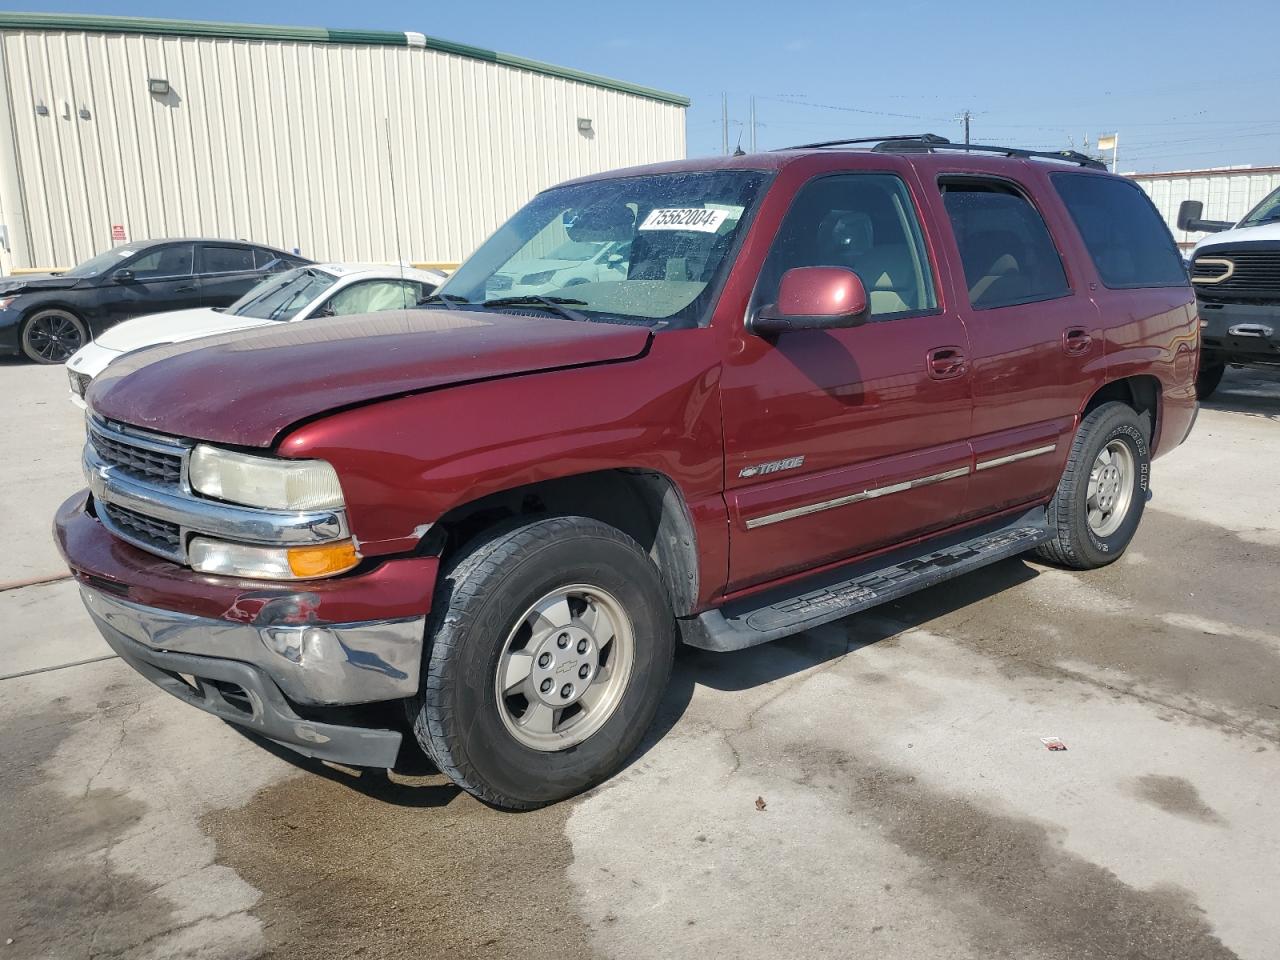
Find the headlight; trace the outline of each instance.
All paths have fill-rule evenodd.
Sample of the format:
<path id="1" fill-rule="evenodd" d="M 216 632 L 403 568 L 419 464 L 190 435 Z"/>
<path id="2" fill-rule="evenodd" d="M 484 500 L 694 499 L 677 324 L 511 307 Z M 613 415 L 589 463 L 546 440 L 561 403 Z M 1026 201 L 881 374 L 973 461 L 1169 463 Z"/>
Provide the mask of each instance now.
<path id="1" fill-rule="evenodd" d="M 542 284 L 551 281 L 557 272 L 556 270 L 547 270 L 542 272 L 527 274 L 521 277 L 520 283 L 524 285 Z"/>
<path id="2" fill-rule="evenodd" d="M 191 539 L 188 549 L 188 560 L 194 570 L 215 575 L 277 580 L 313 579 L 337 575 L 354 567 L 361 558 L 352 540 L 346 540 L 327 544 L 290 547 L 264 547 L 232 543 L 198 536 Z"/>
<path id="3" fill-rule="evenodd" d="M 201 444 L 196 446 L 190 457 L 189 478 L 192 488 L 200 493 L 235 503 L 267 509 L 302 510 L 341 508 L 344 502 L 336 471 L 327 462 L 319 460 L 289 460 L 251 456 Z"/>
<path id="4" fill-rule="evenodd" d="M 6 297 L 0 297 L 0 310 L 8 310 L 13 301 L 17 300 L 20 295 L 16 293 Z"/>

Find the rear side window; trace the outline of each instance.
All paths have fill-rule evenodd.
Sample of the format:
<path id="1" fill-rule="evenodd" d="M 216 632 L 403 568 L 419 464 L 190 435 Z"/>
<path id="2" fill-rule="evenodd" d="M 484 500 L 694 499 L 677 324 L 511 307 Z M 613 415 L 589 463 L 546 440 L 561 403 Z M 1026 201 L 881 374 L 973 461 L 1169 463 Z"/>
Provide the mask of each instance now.
<path id="1" fill-rule="evenodd" d="M 961 258 L 971 305 L 976 309 L 987 309 L 1059 298 L 1068 295 L 1070 291 L 1060 257 L 1042 217 L 1032 204 L 1013 187 L 1000 182 L 943 179 L 940 185 Z"/>
<path id="2" fill-rule="evenodd" d="M 221 246 L 205 245 L 202 251 L 202 273 L 211 274 L 254 271 L 254 254 L 252 248 L 237 246 Z"/>
<path id="3" fill-rule="evenodd" d="M 1122 179 L 1084 174 L 1053 174 L 1052 180 L 1082 237 L 1104 286 L 1115 289 L 1183 285 L 1188 282 L 1181 258 L 1168 228 L 1145 193 L 1137 185 Z"/>

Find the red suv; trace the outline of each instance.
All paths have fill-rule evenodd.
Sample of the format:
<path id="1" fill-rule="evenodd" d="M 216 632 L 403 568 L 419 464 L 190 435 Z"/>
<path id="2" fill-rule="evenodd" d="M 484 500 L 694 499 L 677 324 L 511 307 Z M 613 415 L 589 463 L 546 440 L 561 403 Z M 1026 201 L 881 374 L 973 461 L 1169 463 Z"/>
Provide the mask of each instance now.
<path id="1" fill-rule="evenodd" d="M 636 747 L 658 708 L 677 642 L 730 651 L 798 632 L 1024 551 L 1079 570 L 1115 561 L 1132 538 L 1147 500 L 1151 459 L 1179 445 L 1194 423 L 1198 335 L 1193 295 L 1171 236 L 1142 191 L 1084 156 L 959 145 L 926 135 L 685 161 L 593 176 L 545 190 L 516 214 L 420 309 L 243 333 L 147 350 L 113 363 L 89 390 L 88 487 L 59 510 L 56 534 L 92 615 L 114 650 L 146 677 L 199 707 L 312 757 L 383 768 L 395 763 L 405 729 L 459 786 L 498 806 L 523 809 L 561 799 L 609 777 Z M 550 250 L 606 253 L 593 279 L 542 269 Z M 385 722 L 388 701 L 406 707 L 409 725 Z"/>

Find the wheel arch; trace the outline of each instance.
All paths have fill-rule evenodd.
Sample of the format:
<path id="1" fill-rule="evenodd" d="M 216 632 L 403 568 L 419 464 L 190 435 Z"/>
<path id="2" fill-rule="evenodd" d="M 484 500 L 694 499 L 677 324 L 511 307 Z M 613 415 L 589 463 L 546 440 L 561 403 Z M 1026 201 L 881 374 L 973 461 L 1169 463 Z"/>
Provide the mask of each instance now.
<path id="1" fill-rule="evenodd" d="M 1160 425 L 1160 401 L 1162 389 L 1159 379 L 1152 374 L 1137 374 L 1111 380 L 1100 386 L 1088 399 L 1078 415 L 1081 421 L 1095 409 L 1105 403 L 1115 401 L 1124 403 L 1132 408 L 1144 422 L 1148 442 L 1154 449 Z"/>
<path id="2" fill-rule="evenodd" d="M 636 540 L 650 557 L 666 587 L 676 616 L 686 615 L 694 611 L 699 593 L 699 559 L 694 523 L 686 501 L 675 482 L 664 473 L 643 469 L 617 468 L 572 475 L 522 485 L 485 496 L 454 507 L 433 524 L 432 536 L 436 537 L 443 558 L 449 556 L 495 526 L 517 518 L 544 515 L 573 515 L 589 517 L 618 528 Z"/>

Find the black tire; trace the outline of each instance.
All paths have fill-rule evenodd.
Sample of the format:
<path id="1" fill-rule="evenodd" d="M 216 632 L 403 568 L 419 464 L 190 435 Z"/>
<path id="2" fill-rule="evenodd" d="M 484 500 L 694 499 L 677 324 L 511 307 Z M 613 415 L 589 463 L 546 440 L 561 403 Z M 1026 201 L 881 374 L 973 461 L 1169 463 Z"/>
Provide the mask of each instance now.
<path id="1" fill-rule="evenodd" d="M 1196 381 L 1196 395 L 1198 400 L 1205 400 L 1212 396 L 1217 389 L 1224 375 L 1226 367 L 1225 363 L 1220 362 L 1201 366 Z"/>
<path id="2" fill-rule="evenodd" d="M 88 341 L 88 330 L 82 320 L 70 311 L 59 308 L 50 308 L 36 311 L 23 322 L 21 337 L 21 348 L 24 355 L 36 364 L 62 364 Z"/>
<path id="3" fill-rule="evenodd" d="M 441 576 L 428 629 L 423 690 L 407 705 L 417 740 L 434 763 L 459 786 L 488 804 L 506 809 L 531 809 L 564 799 L 598 784 L 617 771 L 638 745 L 654 718 L 670 675 L 677 633 L 668 595 L 650 558 L 632 538 L 605 523 L 583 517 L 555 517 L 536 520 L 498 531 L 467 546 Z M 549 592 L 570 584 L 592 584 L 615 596 L 630 619 L 635 639 L 633 667 L 616 707 L 600 729 L 576 745 L 554 752 L 534 749 L 518 741 L 503 723 L 494 683 L 504 643 L 524 611 Z"/>
<path id="4" fill-rule="evenodd" d="M 1047 509 L 1047 519 L 1054 538 L 1037 548 L 1036 553 L 1049 562 L 1073 569 L 1092 569 L 1112 563 L 1123 554 L 1137 529 L 1145 507 L 1150 477 L 1149 443 L 1142 419 L 1130 406 L 1119 402 L 1108 402 L 1091 411 L 1083 420 L 1073 442 L 1067 464 L 1055 494 Z M 1116 440 L 1129 448 L 1134 466 L 1128 506 L 1117 528 L 1101 537 L 1088 523 L 1088 507 L 1090 476 L 1096 459 L 1107 446 Z"/>

